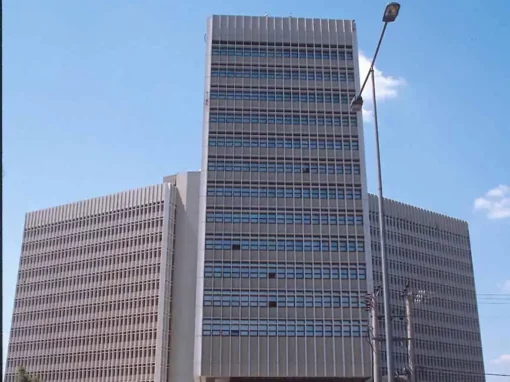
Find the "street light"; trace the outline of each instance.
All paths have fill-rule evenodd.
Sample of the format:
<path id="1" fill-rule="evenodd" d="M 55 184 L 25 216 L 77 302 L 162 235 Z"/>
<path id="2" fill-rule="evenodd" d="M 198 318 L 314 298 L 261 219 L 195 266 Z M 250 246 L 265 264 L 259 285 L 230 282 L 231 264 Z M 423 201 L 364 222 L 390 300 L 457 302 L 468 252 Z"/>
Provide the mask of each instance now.
<path id="1" fill-rule="evenodd" d="M 392 2 L 386 6 L 382 21 L 385 22 L 394 22 L 398 15 L 400 8 L 400 4 L 395 2 Z"/>
<path id="2" fill-rule="evenodd" d="M 362 111 L 363 101 L 363 99 L 361 95 L 354 97 L 351 102 L 351 111 L 356 112 Z"/>
<path id="3" fill-rule="evenodd" d="M 363 104 L 362 94 L 368 80 L 371 76 L 372 88 L 373 110 L 374 118 L 376 149 L 378 184 L 378 201 L 379 223 L 379 229 L 382 270 L 382 287 L 384 307 L 384 313 L 387 361 L 387 382 L 394 382 L 393 343 L 393 336 L 390 297 L 389 279 L 386 252 L 386 234 L 382 178 L 377 110 L 376 99 L 376 93 L 374 67 L 375 62 L 386 30 L 387 24 L 395 21 L 398 15 L 400 8 L 400 3 L 392 2 L 386 6 L 382 21 L 384 22 L 383 28 L 368 72 L 358 95 L 354 97 L 351 103 L 351 112 L 361 112 Z M 378 374 L 376 371 L 373 376 L 377 378 Z M 373 382 L 381 382 L 375 380 Z"/>

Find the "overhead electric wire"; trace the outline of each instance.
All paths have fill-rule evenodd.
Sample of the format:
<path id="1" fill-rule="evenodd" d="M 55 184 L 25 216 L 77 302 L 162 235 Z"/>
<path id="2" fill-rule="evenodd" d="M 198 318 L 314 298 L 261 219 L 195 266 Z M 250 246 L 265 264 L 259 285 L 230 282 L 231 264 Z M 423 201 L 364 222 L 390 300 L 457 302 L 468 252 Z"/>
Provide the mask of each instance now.
<path id="1" fill-rule="evenodd" d="M 464 375 L 481 376 L 483 375 L 488 376 L 509 377 L 510 377 L 510 374 L 494 373 L 483 373 L 469 372 L 457 370 L 448 369 L 433 367 L 425 366 L 421 366 L 421 365 L 416 368 L 420 369 L 424 369 L 442 371 L 459 373 Z"/>
<path id="2" fill-rule="evenodd" d="M 510 305 L 510 294 L 504 293 L 481 293 L 477 295 L 477 300 L 479 304 L 484 305 Z"/>

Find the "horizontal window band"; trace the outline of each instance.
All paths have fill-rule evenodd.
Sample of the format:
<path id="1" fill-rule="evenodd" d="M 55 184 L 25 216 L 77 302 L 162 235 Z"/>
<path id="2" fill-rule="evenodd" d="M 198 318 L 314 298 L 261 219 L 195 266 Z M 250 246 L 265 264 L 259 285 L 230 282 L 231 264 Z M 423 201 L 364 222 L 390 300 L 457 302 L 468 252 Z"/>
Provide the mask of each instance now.
<path id="1" fill-rule="evenodd" d="M 281 156 L 271 156 L 269 163 L 277 163 L 300 164 L 320 164 L 345 165 L 360 164 L 360 160 L 352 158 L 341 159 L 331 158 L 318 158 L 314 157 L 309 159 L 300 157 L 298 158 L 289 159 L 289 157 Z M 266 156 L 237 156 L 236 154 L 235 159 L 237 161 L 243 161 L 240 163 L 249 163 L 255 161 L 259 162 L 268 161 L 269 158 Z M 221 155 L 210 155 L 207 161 L 233 161 L 232 155 Z"/>
<path id="2" fill-rule="evenodd" d="M 253 233 L 236 233 L 218 232 L 216 233 L 206 233 L 206 239 L 215 239 L 238 240 L 243 239 L 250 240 L 248 239 L 265 240 L 278 240 L 307 239 L 311 239 L 315 241 L 318 241 L 331 239 L 339 241 L 346 241 L 353 242 L 354 237 L 345 235 L 320 235 L 320 236 L 312 234 L 266 234 L 262 235 Z M 357 239 L 363 239 L 358 234 Z"/>
<path id="3" fill-rule="evenodd" d="M 210 55 L 213 61 L 219 57 L 235 57 L 235 59 L 251 58 L 262 59 L 279 59 L 316 60 L 347 61 L 353 61 L 354 57 L 352 49 L 324 48 L 313 47 L 301 48 L 278 46 L 269 47 L 271 46 L 241 46 L 213 45 L 210 51 Z"/>
<path id="4" fill-rule="evenodd" d="M 215 131 L 210 133 L 208 138 L 224 138 L 222 137 L 247 139 L 252 140 L 272 138 L 274 137 L 287 140 L 302 140 L 317 141 L 322 139 L 345 140 L 358 140 L 360 136 L 351 134 L 322 134 L 312 135 L 309 133 L 303 133 L 301 134 L 293 132 L 289 133 L 276 131 L 274 132 L 240 132 L 238 131 L 234 132 L 230 131 L 220 132 Z"/>
<path id="5" fill-rule="evenodd" d="M 361 190 L 354 190 L 350 189 L 345 191 L 333 189 L 316 189 L 294 188 L 262 188 L 236 187 L 232 188 L 226 187 L 207 187 L 206 197 L 234 197 L 269 198 L 309 199 L 352 200 L 361 200 L 362 196 Z"/>
<path id="6" fill-rule="evenodd" d="M 330 163 L 326 164 L 322 163 L 309 163 L 305 164 L 288 162 L 284 163 L 278 162 L 244 162 L 222 161 L 208 161 L 207 172 L 240 172 L 263 173 L 298 174 L 338 175 L 361 175 L 361 168 L 359 164 L 336 164 Z"/>
<path id="7" fill-rule="evenodd" d="M 310 92 L 332 94 L 350 94 L 355 95 L 356 90 L 352 89 L 348 89 L 328 90 L 323 87 L 300 87 L 299 89 L 279 86 L 261 85 L 250 86 L 248 85 L 238 86 L 234 86 L 227 84 L 223 85 L 219 84 L 215 84 L 215 85 L 211 87 L 210 92 L 219 91 L 225 91 L 242 92 L 247 90 L 250 91 L 264 92 L 269 91 L 281 92 L 296 93 Z"/>
<path id="8" fill-rule="evenodd" d="M 217 62 L 213 63 L 212 62 L 210 67 L 211 71 L 229 71 L 227 70 L 238 71 L 265 72 L 271 73 L 278 72 L 289 72 L 331 74 L 355 74 L 354 66 L 324 65 L 316 65 L 312 66 L 308 65 L 301 65 L 298 63 L 272 64 L 262 63 L 236 62 Z"/>
<path id="9" fill-rule="evenodd" d="M 229 206 L 213 207 L 208 206 L 206 209 L 206 212 L 219 212 L 240 213 L 244 214 L 248 213 L 293 213 L 295 212 L 303 214 L 318 213 L 328 214 L 349 215 L 363 215 L 363 211 L 354 209 L 348 209 L 322 208 L 324 209 L 316 208 L 306 208 L 304 211 L 303 208 L 297 207 L 277 207 L 269 209 L 267 208 L 257 206 L 257 207 L 246 206 L 238 207 Z"/>
<path id="10" fill-rule="evenodd" d="M 346 295 L 361 296 L 365 297 L 367 291 L 360 291 L 344 290 L 342 291 L 326 290 L 309 289 L 305 290 L 267 289 L 260 290 L 244 289 L 218 289 L 206 288 L 203 292 L 213 295 L 244 295 L 263 296 L 276 294 L 284 296 L 303 295 L 313 296 L 332 295 Z"/>
<path id="11" fill-rule="evenodd" d="M 213 47 L 218 44 L 225 45 L 244 46 L 248 46 L 281 47 L 292 47 L 315 48 L 323 48 L 348 49 L 352 49 L 352 45 L 323 44 L 298 43 L 282 42 L 274 42 L 252 41 L 243 41 L 221 40 L 212 40 Z"/>
<path id="12" fill-rule="evenodd" d="M 238 239 L 229 237 L 225 238 L 218 237 L 210 238 L 205 238 L 205 251 L 209 250 L 214 251 L 218 250 L 225 251 L 266 251 L 273 252 L 277 251 L 298 252 L 364 252 L 365 248 L 363 240 L 330 240 L 331 238 L 324 237 L 313 239 L 315 238 L 305 239 L 299 239 L 291 237 L 276 237 L 272 238 L 268 237 L 241 237 Z"/>
<path id="13" fill-rule="evenodd" d="M 322 189 L 335 190 L 351 190 L 355 188 L 361 189 L 361 184 L 355 183 L 338 183 L 334 184 L 330 183 L 314 182 L 312 186 L 309 182 L 278 181 L 265 181 L 262 185 L 260 181 L 243 181 L 231 180 L 233 181 L 214 180 L 208 179 L 207 186 L 224 187 L 249 187 L 259 189 L 266 189 L 270 187 L 287 188 L 300 188 L 310 190 Z"/>
<path id="14" fill-rule="evenodd" d="M 331 65 L 316 65 L 312 66 L 306 65 L 300 65 L 297 63 L 292 63 L 272 64 L 262 63 L 252 64 L 248 62 L 215 62 L 211 64 L 211 70 L 260 70 L 271 71 L 294 70 L 313 72 L 327 71 L 335 73 L 354 73 L 355 71 L 353 66 Z"/>
<path id="15" fill-rule="evenodd" d="M 289 269 L 302 269 L 306 268 L 315 269 L 331 269 L 331 267 L 359 267 L 366 268 L 366 262 L 338 261 L 329 261 L 325 262 L 312 260 L 308 261 L 286 261 L 282 259 L 271 261 L 263 260 L 265 261 L 250 260 L 240 261 L 220 260 L 205 260 L 205 266 L 214 266 L 218 265 L 223 266 L 229 266 L 264 267 L 275 267 L 279 268 L 281 267 Z"/>
<path id="16" fill-rule="evenodd" d="M 298 111 L 294 109 L 283 109 L 276 111 L 269 111 L 266 109 L 260 109 L 254 108 L 249 110 L 242 108 L 218 107 L 209 108 L 209 113 L 223 113 L 238 112 L 244 114 L 253 114 L 251 113 L 265 114 L 269 116 L 285 114 L 296 116 L 316 116 L 320 117 L 345 116 L 357 116 L 357 114 L 352 112 L 336 111 L 312 111 L 308 112 L 304 111 Z"/>

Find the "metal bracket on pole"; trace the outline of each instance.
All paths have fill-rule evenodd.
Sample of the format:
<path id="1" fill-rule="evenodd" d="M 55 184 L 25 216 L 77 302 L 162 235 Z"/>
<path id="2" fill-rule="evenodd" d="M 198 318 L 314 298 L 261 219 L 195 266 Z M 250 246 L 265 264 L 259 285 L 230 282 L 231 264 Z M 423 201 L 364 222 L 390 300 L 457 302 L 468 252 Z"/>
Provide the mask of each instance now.
<path id="1" fill-rule="evenodd" d="M 415 354 L 414 341 L 414 329 L 413 324 L 412 305 L 415 296 L 407 287 L 404 293 L 406 317 L 407 325 L 407 333 L 408 339 L 407 343 L 408 347 L 408 358 L 409 366 L 410 382 L 416 382 Z"/>
<path id="2" fill-rule="evenodd" d="M 373 364 L 373 382 L 381 382 L 380 354 L 380 345 L 379 326 L 377 310 L 378 310 L 377 303 L 377 297 L 379 290 L 374 293 L 367 296 L 366 301 L 367 308 L 369 308 L 371 312 L 372 340 Z"/>

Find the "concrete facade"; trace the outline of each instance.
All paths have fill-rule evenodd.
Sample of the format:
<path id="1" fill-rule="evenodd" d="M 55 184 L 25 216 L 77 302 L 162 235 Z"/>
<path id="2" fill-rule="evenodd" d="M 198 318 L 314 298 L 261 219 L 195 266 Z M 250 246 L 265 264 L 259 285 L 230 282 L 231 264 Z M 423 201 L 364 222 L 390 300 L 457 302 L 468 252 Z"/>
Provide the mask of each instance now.
<path id="1" fill-rule="evenodd" d="M 446 381 L 451 382 L 481 382 L 485 381 L 481 338 L 468 226 L 466 222 L 391 200 L 385 198 L 385 213 L 386 217 L 388 266 L 390 278 L 392 310 L 396 316 L 404 316 L 404 301 L 400 294 L 407 285 L 413 293 L 418 294 L 413 305 L 416 357 L 417 381 L 424 382 Z M 382 285 L 377 197 L 370 194 L 370 220 L 374 276 L 375 287 Z M 408 354 L 405 346 L 395 346 L 394 353 L 396 368 L 401 370 L 408 365 Z M 405 322 L 398 318 L 393 323 L 395 337 L 406 337 Z M 382 355 L 383 364 L 387 353 L 383 350 Z M 379 311 L 383 311 L 382 302 Z"/>
<path id="2" fill-rule="evenodd" d="M 44 382 L 63 381 L 154 381 L 187 380 L 180 375 L 187 375 L 192 381 L 193 369 L 193 341 L 194 325 L 188 323 L 194 314 L 194 299 L 188 295 L 180 295 L 175 292 L 195 287 L 196 261 L 197 211 L 199 172 L 165 178 L 166 183 L 34 212 L 27 213 L 9 345 L 5 381 L 14 382 L 15 367 L 22 365 L 32 374 L 40 376 Z M 180 340 L 183 335 L 191 336 L 187 343 Z M 183 279 L 182 274 L 187 274 L 192 279 Z M 175 224 L 178 215 L 180 226 Z"/>
<path id="3" fill-rule="evenodd" d="M 197 310 L 210 308 L 203 303 L 209 298 L 212 306 L 238 301 L 240 306 L 258 314 L 265 309 L 250 307 L 253 295 L 258 295 L 263 282 L 273 282 L 279 288 L 263 290 L 265 299 L 254 300 L 268 310 L 285 302 L 288 314 L 304 314 L 312 312 L 314 303 L 350 305 L 357 301 L 346 287 L 356 278 L 366 278 L 366 269 L 343 262 L 337 267 L 315 267 L 306 258 L 281 267 L 281 262 L 255 262 L 248 267 L 241 262 L 225 267 L 200 267 L 197 261 L 200 172 L 192 172 L 164 178 L 164 184 L 121 193 L 27 214 L 14 314 L 8 355 L 6 381 L 12 381 L 15 367 L 22 364 L 32 373 L 40 375 L 45 382 L 68 380 L 79 381 L 193 381 L 195 360 L 201 359 L 194 350 Z M 403 300 L 400 294 L 405 286 L 423 294 L 413 305 L 418 381 L 482 382 L 484 370 L 467 222 L 461 221 L 387 199 L 386 204 L 390 282 L 392 286 L 392 310 L 395 316 L 403 316 Z M 381 285 L 381 267 L 378 241 L 377 198 L 369 194 L 374 286 Z M 196 288 L 197 273 L 206 279 L 226 278 L 240 286 L 232 294 L 210 294 Z M 323 292 L 318 300 L 314 287 L 328 281 L 337 283 L 332 285 L 338 299 L 328 300 Z M 394 354 L 397 370 L 407 366 L 406 346 L 397 346 Z M 293 298 L 279 299 L 280 285 L 301 285 L 306 287 L 295 291 Z M 405 337 L 405 323 L 397 318 L 394 322 L 395 337 Z M 242 281 L 248 279 L 256 293 L 244 293 Z M 308 328 L 305 323 L 303 339 L 312 347 L 317 343 L 306 336 Z M 238 325 L 247 325 L 248 335 L 252 321 L 241 316 Z M 220 380 L 239 381 L 239 377 L 224 377 Z M 276 325 L 276 338 L 282 342 Z M 266 347 L 267 352 L 281 353 Z M 296 326 L 295 344 L 299 340 Z"/>
<path id="4" fill-rule="evenodd" d="M 214 16 L 208 21 L 207 38 L 203 149 L 199 220 L 195 378 L 304 377 L 334 377 L 340 380 L 363 381 L 371 375 L 370 346 L 363 337 L 367 330 L 368 316 L 363 307 L 363 298 L 371 284 L 368 214 L 361 115 L 349 112 L 349 101 L 359 87 L 356 32 L 353 21 L 266 17 Z"/>
<path id="5" fill-rule="evenodd" d="M 193 381 L 195 320 L 196 310 L 195 302 L 197 266 L 198 208 L 200 185 L 200 172 L 189 172 L 175 175 L 174 180 L 177 190 L 175 235 L 176 239 L 174 250 L 175 254 L 173 264 L 173 281 L 171 332 L 170 368 L 169 381 Z M 163 182 L 172 182 L 172 178 L 166 177 Z M 163 382 L 167 379 L 154 379 Z"/>

